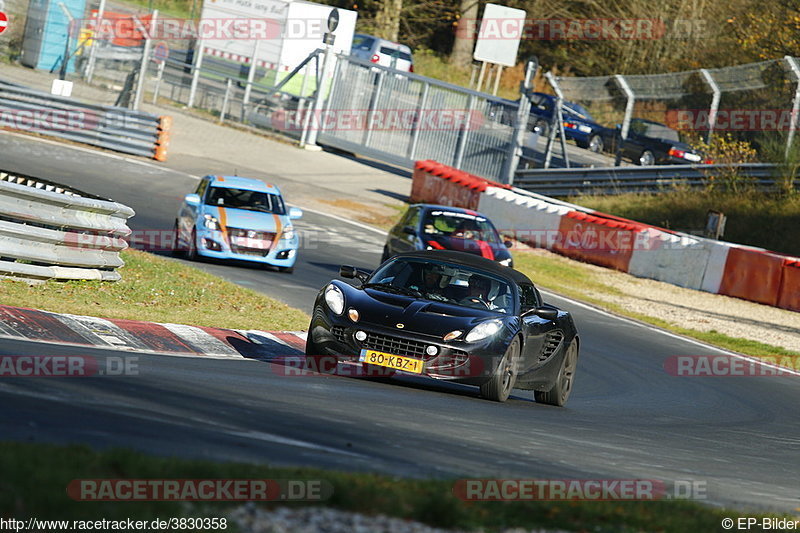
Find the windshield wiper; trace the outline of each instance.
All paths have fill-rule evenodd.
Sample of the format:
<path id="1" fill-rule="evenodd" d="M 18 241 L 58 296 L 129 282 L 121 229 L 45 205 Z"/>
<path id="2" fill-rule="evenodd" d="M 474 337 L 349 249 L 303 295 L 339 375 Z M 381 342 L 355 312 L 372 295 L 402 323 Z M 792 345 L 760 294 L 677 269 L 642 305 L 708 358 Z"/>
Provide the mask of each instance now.
<path id="1" fill-rule="evenodd" d="M 423 296 L 421 292 L 417 290 L 409 288 L 402 287 L 398 287 L 387 283 L 368 283 L 361 286 L 364 288 L 375 288 L 383 290 L 387 292 L 394 292 L 399 294 L 408 295 L 416 298 L 420 298 Z"/>

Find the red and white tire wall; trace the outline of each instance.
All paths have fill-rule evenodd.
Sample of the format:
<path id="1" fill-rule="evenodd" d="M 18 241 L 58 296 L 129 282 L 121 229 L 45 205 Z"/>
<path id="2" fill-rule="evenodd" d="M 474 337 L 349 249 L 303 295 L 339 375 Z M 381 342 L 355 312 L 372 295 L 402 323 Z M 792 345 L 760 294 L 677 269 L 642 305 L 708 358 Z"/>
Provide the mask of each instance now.
<path id="1" fill-rule="evenodd" d="M 527 244 L 548 249 L 578 260 L 626 272 L 638 277 L 653 279 L 688 288 L 730 296 L 800 312 L 800 258 L 783 255 L 756 248 L 707 239 L 664 229 L 608 215 L 502 185 L 432 161 L 418 161 L 415 166 L 411 197 L 412 202 L 433 203 L 474 209 L 489 217 L 501 232 L 513 234 L 519 240 Z"/>

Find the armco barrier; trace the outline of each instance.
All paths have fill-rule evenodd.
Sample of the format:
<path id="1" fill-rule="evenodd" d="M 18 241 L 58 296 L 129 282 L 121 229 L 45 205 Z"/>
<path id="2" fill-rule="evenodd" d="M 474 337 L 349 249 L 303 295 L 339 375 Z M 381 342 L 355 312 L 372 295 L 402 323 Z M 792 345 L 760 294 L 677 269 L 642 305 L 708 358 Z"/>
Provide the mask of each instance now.
<path id="1" fill-rule="evenodd" d="M 146 157 L 162 161 L 166 160 L 171 118 L 114 106 L 102 106 L 80 102 L 74 99 L 56 96 L 21 85 L 0 80 L 0 129 L 4 129 L 35 133 L 87 144 L 123 153 Z"/>
<path id="2" fill-rule="evenodd" d="M 782 277 L 780 291 L 779 289 L 778 307 L 796 311 L 800 311 L 800 259 L 792 258 L 788 258 L 784 260 Z"/>
<path id="3" fill-rule="evenodd" d="M 475 209 L 491 218 L 499 230 L 513 232 L 519 241 L 549 249 L 583 261 L 616 269 L 641 277 L 667 282 L 678 286 L 731 296 L 800 312 L 800 259 L 739 245 L 679 233 L 604 214 L 503 185 L 499 185 L 431 161 L 417 162 L 412 190 L 412 201 L 437 203 Z"/>
<path id="4" fill-rule="evenodd" d="M 124 238 L 131 234 L 126 220 L 135 214 L 130 207 L 33 177 L 0 171 L 0 275 L 36 280 L 53 279 L 63 280 L 76 279 L 115 281 L 120 279 L 120 274 L 114 270 L 124 265 L 118 253 L 128 246 Z"/>

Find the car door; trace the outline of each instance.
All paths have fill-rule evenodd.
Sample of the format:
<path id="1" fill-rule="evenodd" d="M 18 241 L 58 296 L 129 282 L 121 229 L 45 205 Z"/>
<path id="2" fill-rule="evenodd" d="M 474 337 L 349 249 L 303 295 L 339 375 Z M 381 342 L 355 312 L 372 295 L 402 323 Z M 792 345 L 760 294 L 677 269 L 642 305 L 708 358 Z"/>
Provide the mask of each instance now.
<path id="1" fill-rule="evenodd" d="M 521 318 L 521 326 L 524 342 L 519 371 L 519 380 L 523 382 L 532 380 L 534 372 L 541 366 L 539 359 L 548 332 L 553 329 L 553 321 L 537 316 L 533 311 L 541 305 L 540 296 L 533 285 L 519 285 L 521 308 L 523 312 Z"/>
<path id="2" fill-rule="evenodd" d="M 647 138 L 643 135 L 647 126 L 641 122 L 635 121 L 631 121 L 627 138 L 623 144 L 623 156 L 632 159 L 637 160 L 646 147 L 647 142 Z"/>

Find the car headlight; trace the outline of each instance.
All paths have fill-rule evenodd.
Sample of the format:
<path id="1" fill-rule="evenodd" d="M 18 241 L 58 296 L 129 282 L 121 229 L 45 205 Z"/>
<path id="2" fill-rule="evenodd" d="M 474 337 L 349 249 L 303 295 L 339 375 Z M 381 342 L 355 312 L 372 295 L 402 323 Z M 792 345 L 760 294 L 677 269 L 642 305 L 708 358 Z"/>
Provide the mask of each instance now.
<path id="1" fill-rule="evenodd" d="M 474 327 L 465 337 L 466 342 L 475 342 L 486 338 L 496 334 L 502 327 L 502 321 L 498 319 L 493 319 L 481 323 Z"/>
<path id="2" fill-rule="evenodd" d="M 216 218 L 209 214 L 205 214 L 203 219 L 205 219 L 203 223 L 204 227 L 210 230 L 220 230 L 219 222 Z"/>
<path id="3" fill-rule="evenodd" d="M 505 266 L 509 266 L 510 267 L 512 263 L 512 258 L 509 258 L 499 261 L 500 264 Z"/>
<path id="4" fill-rule="evenodd" d="M 329 284 L 325 291 L 325 300 L 330 309 L 337 315 L 341 315 L 344 309 L 344 296 L 341 290 L 336 286 L 332 284 Z"/>
<path id="5" fill-rule="evenodd" d="M 295 231 L 293 227 L 293 226 L 290 225 L 285 228 L 284 229 L 281 236 L 281 239 L 285 240 L 289 240 L 294 239 L 295 235 Z"/>
<path id="6" fill-rule="evenodd" d="M 591 127 L 585 125 L 581 125 L 578 127 L 579 131 L 580 131 L 584 133 L 591 133 Z"/>

